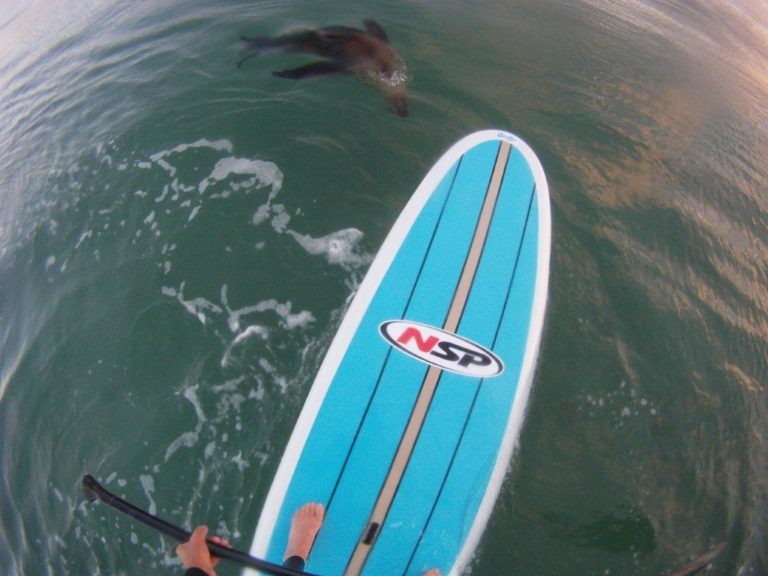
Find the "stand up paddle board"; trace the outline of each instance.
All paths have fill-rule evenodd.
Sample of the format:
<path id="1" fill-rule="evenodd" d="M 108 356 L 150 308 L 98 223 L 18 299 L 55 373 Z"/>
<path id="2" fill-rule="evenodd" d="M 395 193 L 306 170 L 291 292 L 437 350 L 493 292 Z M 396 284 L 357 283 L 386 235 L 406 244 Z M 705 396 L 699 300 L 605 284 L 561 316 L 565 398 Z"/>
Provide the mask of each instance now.
<path id="1" fill-rule="evenodd" d="M 400 215 L 368 271 L 322 363 L 282 459 L 258 524 L 251 554 L 281 563 L 293 513 L 306 502 L 323 502 L 327 512 L 305 570 L 322 575 L 420 575 L 432 567 L 446 574 L 458 574 L 467 565 L 486 525 L 519 435 L 534 373 L 546 306 L 550 248 L 550 208 L 545 174 L 533 151 L 515 135 L 495 130 L 473 133 L 452 146 L 429 172 Z"/>

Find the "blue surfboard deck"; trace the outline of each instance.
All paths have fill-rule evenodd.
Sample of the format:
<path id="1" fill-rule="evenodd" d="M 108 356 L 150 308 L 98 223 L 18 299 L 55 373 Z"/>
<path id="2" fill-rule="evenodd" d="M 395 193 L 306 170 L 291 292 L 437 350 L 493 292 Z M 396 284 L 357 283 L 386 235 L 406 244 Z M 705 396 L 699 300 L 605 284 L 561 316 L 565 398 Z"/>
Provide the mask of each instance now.
<path id="1" fill-rule="evenodd" d="M 318 574 L 420 575 L 429 568 L 439 568 L 443 574 L 459 574 L 468 564 L 487 522 L 518 439 L 535 368 L 546 306 L 550 245 L 550 210 L 546 178 L 537 157 L 521 139 L 507 132 L 491 130 L 470 134 L 451 147 L 429 172 L 404 209 L 370 267 L 323 361 L 282 459 L 258 523 L 251 554 L 281 563 L 293 513 L 306 502 L 323 502 L 327 512 L 305 570 Z"/>

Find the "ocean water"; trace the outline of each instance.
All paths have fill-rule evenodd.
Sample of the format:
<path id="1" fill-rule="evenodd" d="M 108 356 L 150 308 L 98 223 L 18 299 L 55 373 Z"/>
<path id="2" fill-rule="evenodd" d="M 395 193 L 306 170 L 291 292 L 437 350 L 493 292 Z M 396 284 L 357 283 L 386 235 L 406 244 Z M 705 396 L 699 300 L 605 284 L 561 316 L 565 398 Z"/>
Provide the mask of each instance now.
<path id="1" fill-rule="evenodd" d="M 355 290 L 397 215 L 432 163 L 456 140 L 470 131 L 494 127 L 518 133 L 536 150 L 548 175 L 553 211 L 553 244 L 548 314 L 538 371 L 519 447 L 493 515 L 469 572 L 473 575 L 661 575 L 724 543 L 705 575 L 768 575 L 768 5 L 758 0 L 549 0 L 305 2 L 285 1 L 139 3 L 5 0 L 0 22 L 0 574 L 178 574 L 173 544 L 100 505 L 84 505 L 78 483 L 89 472 L 121 496 L 187 528 L 204 522 L 246 550 L 277 465 L 316 371 Z M 308 61 L 299 55 L 269 53 L 237 67 L 241 35 L 274 34 L 305 25 L 359 25 L 364 17 L 380 21 L 407 65 L 411 114 L 401 119 L 375 90 L 345 76 L 289 82 L 269 73 Z M 238 574 L 238 567 L 221 563 L 220 576 Z"/>

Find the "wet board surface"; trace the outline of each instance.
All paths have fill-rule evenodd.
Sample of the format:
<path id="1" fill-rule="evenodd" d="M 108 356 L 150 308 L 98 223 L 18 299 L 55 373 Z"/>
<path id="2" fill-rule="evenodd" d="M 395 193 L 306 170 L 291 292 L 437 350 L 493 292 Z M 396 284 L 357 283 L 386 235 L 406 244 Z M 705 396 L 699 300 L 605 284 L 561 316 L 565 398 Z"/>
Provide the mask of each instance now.
<path id="1" fill-rule="evenodd" d="M 439 568 L 443 574 L 460 573 L 470 560 L 492 510 L 519 435 L 536 363 L 546 304 L 550 246 L 550 211 L 547 185 L 541 165 L 530 148 L 513 134 L 491 130 L 470 134 L 450 148 L 431 169 L 402 212 L 374 260 L 331 345 L 314 382 L 280 464 L 257 527 L 251 554 L 281 563 L 293 512 L 308 501 L 326 505 L 326 516 L 305 570 L 318 574 L 419 575 L 429 568 Z"/>

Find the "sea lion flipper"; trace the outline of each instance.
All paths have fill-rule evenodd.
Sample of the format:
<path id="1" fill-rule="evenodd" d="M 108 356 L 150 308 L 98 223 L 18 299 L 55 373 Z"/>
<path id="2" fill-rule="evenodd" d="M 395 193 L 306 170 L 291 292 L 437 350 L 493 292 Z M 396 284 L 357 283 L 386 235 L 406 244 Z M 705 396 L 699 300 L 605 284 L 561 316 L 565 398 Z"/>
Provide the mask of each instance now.
<path id="1" fill-rule="evenodd" d="M 265 36 L 255 37 L 251 37 L 241 36 L 240 38 L 245 44 L 243 51 L 260 53 L 272 49 L 277 48 L 282 46 L 282 43 L 279 39 Z"/>
<path id="2" fill-rule="evenodd" d="M 381 25 L 374 21 L 375 20 L 367 19 L 363 21 L 366 31 L 373 36 L 389 44 L 389 40 L 387 34 Z"/>
<path id="3" fill-rule="evenodd" d="M 264 52 L 279 47 L 279 43 L 275 41 L 275 39 L 268 37 L 251 37 L 241 36 L 240 40 L 246 44 L 241 51 L 242 58 L 237 63 L 237 67 L 240 68 L 244 62 L 263 53 Z"/>
<path id="4" fill-rule="evenodd" d="M 329 74 L 347 72 L 346 68 L 336 62 L 326 61 L 317 61 L 295 69 L 291 69 L 280 71 L 276 71 L 272 73 L 275 76 L 290 79 L 300 79 L 308 77 L 324 75 Z"/>

